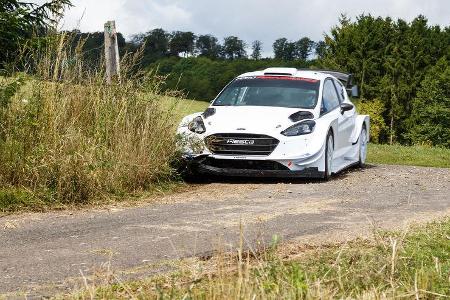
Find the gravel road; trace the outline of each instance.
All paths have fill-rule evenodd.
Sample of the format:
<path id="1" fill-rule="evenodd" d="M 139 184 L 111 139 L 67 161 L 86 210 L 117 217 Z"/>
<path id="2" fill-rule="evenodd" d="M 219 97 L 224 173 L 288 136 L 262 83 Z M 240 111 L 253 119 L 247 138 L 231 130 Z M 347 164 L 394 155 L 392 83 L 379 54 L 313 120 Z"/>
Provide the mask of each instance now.
<path id="1" fill-rule="evenodd" d="M 295 240 L 301 243 L 319 243 L 352 239 L 358 236 L 370 236 L 373 227 L 400 229 L 414 221 L 425 221 L 450 215 L 450 169 L 446 169 L 381 165 L 347 171 L 328 182 L 296 180 L 286 181 L 226 181 L 193 186 L 188 191 L 156 199 L 152 203 L 130 208 L 112 208 L 83 211 L 69 211 L 38 214 L 25 214 L 0 218 L 0 294 L 26 293 L 33 296 L 48 295 L 79 286 L 81 274 L 88 277 L 101 267 L 109 266 L 126 278 L 135 278 L 159 270 L 161 263 L 180 258 L 210 253 L 220 246 L 232 250 L 239 238 L 239 223 L 243 225 L 246 243 L 250 246 L 256 241 L 266 241 L 276 234 L 289 241 Z"/>

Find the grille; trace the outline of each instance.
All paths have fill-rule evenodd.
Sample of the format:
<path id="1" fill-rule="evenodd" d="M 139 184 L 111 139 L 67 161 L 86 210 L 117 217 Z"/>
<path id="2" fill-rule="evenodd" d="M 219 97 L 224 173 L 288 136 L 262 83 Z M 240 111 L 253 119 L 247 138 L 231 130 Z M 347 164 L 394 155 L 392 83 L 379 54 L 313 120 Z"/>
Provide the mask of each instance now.
<path id="1" fill-rule="evenodd" d="M 233 134 L 215 134 L 208 136 L 205 140 L 208 148 L 213 154 L 232 155 L 255 155 L 266 156 L 272 153 L 277 146 L 279 142 L 277 139 L 266 135 L 253 134 L 235 133 Z"/>
<path id="2" fill-rule="evenodd" d="M 285 166 L 275 161 L 257 160 L 244 160 L 224 159 L 206 158 L 202 163 L 213 167 L 225 169 L 227 168 L 234 169 L 257 170 L 290 170 Z"/>

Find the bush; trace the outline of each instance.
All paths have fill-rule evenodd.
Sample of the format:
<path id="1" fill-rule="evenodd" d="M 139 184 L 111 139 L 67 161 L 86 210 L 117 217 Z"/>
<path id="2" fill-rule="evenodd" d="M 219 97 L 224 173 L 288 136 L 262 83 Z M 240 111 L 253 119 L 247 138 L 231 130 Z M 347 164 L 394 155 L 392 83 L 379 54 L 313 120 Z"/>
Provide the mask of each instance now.
<path id="1" fill-rule="evenodd" d="M 170 164 L 175 155 L 174 138 L 174 121 L 171 112 L 173 108 L 160 104 L 164 97 L 159 94 L 160 80 L 150 73 L 129 74 L 127 66 L 134 65 L 137 58 L 128 56 L 123 59 L 123 75 L 120 81 L 110 85 L 105 84 L 101 66 L 93 68 L 84 64 L 81 53 L 71 50 L 64 46 L 69 39 L 66 35 L 58 35 L 44 48 L 31 54 L 25 59 L 32 63 L 33 77 L 26 77 L 15 74 L 8 78 L 0 79 L 0 186 L 24 187 L 36 194 L 43 192 L 51 196 L 52 200 L 62 203 L 85 203 L 96 198 L 148 189 L 156 182 L 170 178 L 172 171 Z"/>
<path id="2" fill-rule="evenodd" d="M 384 110 L 385 112 L 385 107 L 382 101 L 378 99 L 374 99 L 376 100 L 368 101 L 362 100 L 356 103 L 357 109 L 360 114 L 366 114 L 370 116 L 370 135 L 371 141 L 375 143 L 379 143 L 382 136 L 386 133 L 387 127 L 384 120 L 383 115 Z"/>
<path id="3" fill-rule="evenodd" d="M 412 103 L 412 112 L 410 120 L 411 129 L 404 135 L 414 144 L 423 144 L 437 146 L 450 147 L 450 65 L 446 59 L 442 58 L 436 65 L 430 69 L 421 84 L 416 97 Z"/>

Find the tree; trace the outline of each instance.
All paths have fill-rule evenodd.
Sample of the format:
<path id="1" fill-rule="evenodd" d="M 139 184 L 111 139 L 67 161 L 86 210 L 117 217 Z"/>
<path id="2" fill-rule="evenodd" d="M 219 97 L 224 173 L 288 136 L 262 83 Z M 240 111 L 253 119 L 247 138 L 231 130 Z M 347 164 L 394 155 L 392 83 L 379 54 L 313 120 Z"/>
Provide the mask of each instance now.
<path id="1" fill-rule="evenodd" d="M 150 31 L 145 34 L 139 34 L 132 37 L 132 43 L 137 47 L 143 46 L 144 50 L 142 62 L 143 65 L 147 65 L 159 59 L 167 56 L 168 54 L 169 39 L 170 35 L 164 30 L 160 28 L 158 28 Z"/>
<path id="2" fill-rule="evenodd" d="M 327 47 L 327 43 L 326 45 L 325 41 L 320 41 L 315 44 L 315 53 L 319 59 L 323 59 L 326 55 Z"/>
<path id="3" fill-rule="evenodd" d="M 312 40 L 307 37 L 304 37 L 295 43 L 295 56 L 293 57 L 306 61 L 310 55 L 311 54 L 314 43 Z"/>
<path id="4" fill-rule="evenodd" d="M 261 59 L 262 42 L 258 40 L 255 40 L 252 44 L 252 51 L 251 58 L 255 60 L 257 60 Z"/>
<path id="5" fill-rule="evenodd" d="M 450 147 L 450 64 L 443 56 L 434 67 L 429 70 L 421 84 L 416 96 L 412 102 L 412 111 L 410 120 L 411 128 L 406 137 L 414 144 L 430 144 L 434 146 L 439 146 Z"/>
<path id="6" fill-rule="evenodd" d="M 289 41 L 285 38 L 281 38 L 276 40 L 273 44 L 273 48 L 276 60 L 277 59 L 283 60 L 286 61 L 293 61 L 297 56 L 297 50 L 296 43 Z"/>
<path id="7" fill-rule="evenodd" d="M 48 1 L 41 5 L 33 3 L 16 0 L 2 0 L 0 3 L 0 66 L 16 55 L 21 44 L 26 40 L 36 36 L 38 37 L 43 35 L 56 24 L 56 22 L 62 15 L 65 7 L 71 6 L 71 0 L 56 0 Z"/>
<path id="8" fill-rule="evenodd" d="M 223 49 L 223 53 L 224 57 L 231 60 L 236 59 L 242 58 L 246 58 L 247 55 L 245 49 L 246 45 L 244 41 L 243 41 L 237 37 L 233 36 L 229 36 L 224 39 Z"/>
<path id="9" fill-rule="evenodd" d="M 285 55 L 286 47 L 288 43 L 288 40 L 285 38 L 278 38 L 273 44 L 273 48 L 275 59 L 284 59 Z"/>
<path id="10" fill-rule="evenodd" d="M 450 51 L 448 30 L 442 30 L 437 26 L 428 27 L 426 18 L 419 16 L 410 23 L 400 19 L 395 22 L 389 18 L 373 17 L 369 15 L 360 15 L 354 22 L 342 15 L 339 25 L 333 28 L 330 34 L 325 37 L 326 49 L 325 57 L 319 61 L 321 67 L 339 70 L 354 74 L 355 83 L 359 84 L 361 97 L 367 100 L 380 99 L 386 109 L 383 116 L 389 127 L 389 142 L 407 142 L 411 139 L 407 134 L 411 130 L 412 104 L 427 71 L 432 66 L 442 57 L 448 59 Z"/>
<path id="11" fill-rule="evenodd" d="M 212 59 L 216 59 L 219 57 L 221 49 L 221 45 L 218 43 L 218 39 L 215 37 L 211 35 L 201 35 L 197 38 L 196 43 L 196 52 L 197 50 L 199 56 L 203 57 L 207 57 Z"/>
<path id="12" fill-rule="evenodd" d="M 191 55 L 194 53 L 195 45 L 195 41 L 196 37 L 194 33 L 190 32 L 175 31 L 171 35 L 170 41 L 169 44 L 169 50 L 170 54 L 175 56 L 179 56 L 180 53 L 183 53 L 184 57 L 187 57 L 190 53 Z"/>

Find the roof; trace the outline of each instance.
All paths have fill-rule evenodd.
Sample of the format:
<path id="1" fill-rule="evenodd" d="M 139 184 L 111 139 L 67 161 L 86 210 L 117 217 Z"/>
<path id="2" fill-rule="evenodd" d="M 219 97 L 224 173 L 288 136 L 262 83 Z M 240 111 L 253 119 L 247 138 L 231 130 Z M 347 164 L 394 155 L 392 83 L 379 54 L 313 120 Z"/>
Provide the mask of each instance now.
<path id="1" fill-rule="evenodd" d="M 251 72 L 245 73 L 237 77 L 240 78 L 245 77 L 270 75 L 277 76 L 282 76 L 301 77 L 314 79 L 319 80 L 323 80 L 331 75 L 341 81 L 347 87 L 351 85 L 352 75 L 340 72 L 328 70 L 315 70 L 305 69 L 285 68 L 282 67 L 278 68 L 268 68 L 264 70 L 260 71 Z"/>

